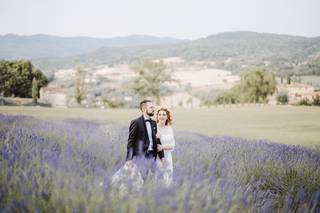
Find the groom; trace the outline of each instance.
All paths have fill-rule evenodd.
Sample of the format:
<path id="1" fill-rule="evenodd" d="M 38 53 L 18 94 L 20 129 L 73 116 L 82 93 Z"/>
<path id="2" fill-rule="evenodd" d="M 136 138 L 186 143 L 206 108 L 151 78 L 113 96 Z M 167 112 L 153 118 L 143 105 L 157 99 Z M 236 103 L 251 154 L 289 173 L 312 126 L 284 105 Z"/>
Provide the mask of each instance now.
<path id="1" fill-rule="evenodd" d="M 157 144 L 161 144 L 160 140 L 157 140 L 156 136 L 157 132 L 157 125 L 155 121 L 150 118 L 154 115 L 155 109 L 153 102 L 150 100 L 144 100 L 140 102 L 140 109 L 143 115 L 131 121 L 129 129 L 129 134 L 127 148 L 127 153 L 126 160 L 131 161 L 135 157 L 141 156 L 151 160 L 155 161 L 158 155 L 162 162 L 165 155 L 163 151 L 157 152 Z"/>

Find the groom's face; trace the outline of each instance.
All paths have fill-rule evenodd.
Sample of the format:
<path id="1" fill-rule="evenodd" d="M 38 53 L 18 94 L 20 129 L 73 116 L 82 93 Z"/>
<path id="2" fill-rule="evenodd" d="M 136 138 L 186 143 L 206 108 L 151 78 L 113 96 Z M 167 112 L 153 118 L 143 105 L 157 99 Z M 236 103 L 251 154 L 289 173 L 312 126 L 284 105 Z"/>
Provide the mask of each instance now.
<path id="1" fill-rule="evenodd" d="M 145 104 L 144 111 L 147 115 L 152 117 L 154 115 L 155 109 L 154 104 L 152 102 L 148 102 L 146 103 Z"/>

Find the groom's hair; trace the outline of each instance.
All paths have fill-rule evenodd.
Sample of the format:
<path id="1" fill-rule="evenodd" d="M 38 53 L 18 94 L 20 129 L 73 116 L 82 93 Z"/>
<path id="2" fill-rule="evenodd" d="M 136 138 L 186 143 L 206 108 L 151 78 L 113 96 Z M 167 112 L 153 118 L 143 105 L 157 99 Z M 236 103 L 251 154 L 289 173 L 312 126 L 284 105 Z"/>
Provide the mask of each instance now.
<path id="1" fill-rule="evenodd" d="M 146 99 L 140 102 L 140 110 L 142 111 L 143 106 L 147 103 L 149 102 L 153 102 L 151 100 L 147 99 Z"/>

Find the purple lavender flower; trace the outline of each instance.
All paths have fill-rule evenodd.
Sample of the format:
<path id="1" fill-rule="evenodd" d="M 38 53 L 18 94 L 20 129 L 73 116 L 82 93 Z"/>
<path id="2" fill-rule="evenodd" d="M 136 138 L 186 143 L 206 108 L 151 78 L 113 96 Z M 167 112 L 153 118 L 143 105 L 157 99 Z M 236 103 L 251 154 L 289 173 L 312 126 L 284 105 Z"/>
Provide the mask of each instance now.
<path id="1" fill-rule="evenodd" d="M 36 210 L 40 212 L 55 211 L 59 212 L 70 211 L 101 212 L 105 211 L 134 212 L 148 212 L 151 207 L 154 211 L 173 212 L 179 211 L 194 212 L 217 212 L 230 209 L 241 209 L 241 211 L 273 212 L 277 210 L 286 211 L 308 212 L 318 208 L 320 197 L 320 153 L 316 150 L 303 147 L 278 144 L 262 140 L 250 140 L 226 136 L 210 137 L 189 132 L 176 132 L 175 137 L 177 144 L 173 157 L 174 163 L 173 183 L 168 187 L 161 184 L 161 171 L 156 172 L 148 160 L 138 158 L 134 160 L 140 174 L 145 175 L 141 187 L 137 191 L 135 178 L 130 178 L 130 172 L 120 179 L 119 185 L 113 184 L 112 179 L 116 172 L 122 168 L 125 162 L 126 141 L 128 136 L 127 128 L 110 122 L 101 123 L 80 119 L 69 119 L 62 121 L 46 121 L 24 116 L 9 116 L 0 114 L 0 211 L 31 211 Z M 126 187 L 127 191 L 124 196 L 117 196 L 120 191 L 120 186 Z"/>

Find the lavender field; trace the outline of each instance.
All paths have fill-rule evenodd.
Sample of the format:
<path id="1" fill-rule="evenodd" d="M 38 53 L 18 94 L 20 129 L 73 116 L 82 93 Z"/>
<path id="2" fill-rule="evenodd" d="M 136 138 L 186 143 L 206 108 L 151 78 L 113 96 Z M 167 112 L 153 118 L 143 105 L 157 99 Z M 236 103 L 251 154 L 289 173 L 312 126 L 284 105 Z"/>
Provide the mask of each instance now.
<path id="1" fill-rule="evenodd" d="M 176 141 L 176 147 L 173 156 L 175 170 L 172 185 L 166 187 L 155 179 L 149 179 L 138 192 L 128 185 L 128 190 L 127 194 L 121 194 L 118 188 L 111 184 L 111 176 L 124 164 L 128 131 L 128 127 L 105 121 L 93 121 L 82 119 L 72 119 L 44 121 L 33 117 L 0 114 L 0 212 L 320 212 L 320 147 L 313 147 L 291 146 L 262 141 L 248 140 L 227 136 L 211 137 L 189 132 L 177 131 L 175 135 Z"/>

